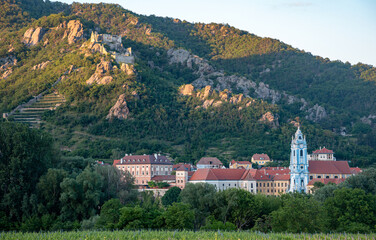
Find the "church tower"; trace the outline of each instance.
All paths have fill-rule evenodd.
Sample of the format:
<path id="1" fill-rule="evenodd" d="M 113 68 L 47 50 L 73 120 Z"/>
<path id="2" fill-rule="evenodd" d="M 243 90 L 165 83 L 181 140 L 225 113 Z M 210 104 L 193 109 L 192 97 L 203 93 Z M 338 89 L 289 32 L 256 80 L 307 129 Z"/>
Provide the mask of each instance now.
<path id="1" fill-rule="evenodd" d="M 308 169 L 307 146 L 306 140 L 301 131 L 299 126 L 295 134 L 292 138 L 291 146 L 290 167 L 290 192 L 307 192 L 307 188 L 309 176 Z"/>

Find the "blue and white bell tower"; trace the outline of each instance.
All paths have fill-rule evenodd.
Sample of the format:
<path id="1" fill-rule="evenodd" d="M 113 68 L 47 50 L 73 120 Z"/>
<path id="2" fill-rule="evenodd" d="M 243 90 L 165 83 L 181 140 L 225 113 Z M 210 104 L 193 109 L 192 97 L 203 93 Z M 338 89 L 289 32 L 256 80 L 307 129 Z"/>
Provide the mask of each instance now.
<path id="1" fill-rule="evenodd" d="M 306 140 L 301 131 L 299 126 L 295 134 L 292 138 L 291 146 L 290 167 L 290 187 L 289 192 L 303 192 L 307 193 L 307 188 L 309 176 L 308 167 L 307 149 L 307 145 Z"/>

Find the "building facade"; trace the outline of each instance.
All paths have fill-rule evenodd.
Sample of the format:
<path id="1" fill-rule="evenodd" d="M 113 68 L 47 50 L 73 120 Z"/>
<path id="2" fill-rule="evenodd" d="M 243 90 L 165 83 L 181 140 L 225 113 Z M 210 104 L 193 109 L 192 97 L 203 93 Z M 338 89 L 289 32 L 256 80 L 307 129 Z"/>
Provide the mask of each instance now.
<path id="1" fill-rule="evenodd" d="M 211 168 L 215 169 L 222 168 L 223 166 L 222 162 L 217 158 L 215 157 L 204 157 L 199 160 L 200 161 L 196 164 L 197 168 L 198 169 L 202 169 Z"/>
<path id="2" fill-rule="evenodd" d="M 295 134 L 292 138 L 291 144 L 290 163 L 290 187 L 289 192 L 303 192 L 307 193 L 307 187 L 309 179 L 308 161 L 307 152 L 307 145 L 306 140 L 301 131 L 299 126 Z"/>
<path id="3" fill-rule="evenodd" d="M 326 147 L 321 148 L 320 146 L 320 149 L 313 151 L 312 154 L 308 155 L 308 160 L 321 161 L 336 161 L 336 159 L 334 156 L 334 152 L 331 150 L 324 148 Z"/>
<path id="4" fill-rule="evenodd" d="M 248 161 L 238 161 L 232 160 L 229 165 L 229 168 L 232 169 L 244 168 L 245 169 L 252 169 L 252 163 Z"/>
<path id="5" fill-rule="evenodd" d="M 152 178 L 161 175 L 171 175 L 172 169 L 172 165 L 171 161 L 166 158 L 168 157 L 157 154 L 151 155 L 131 155 L 126 154 L 123 158 L 114 161 L 113 165 L 120 170 L 129 172 L 133 176 L 135 180 L 135 185 L 142 186 L 147 186 L 148 182 L 152 180 Z"/>
<path id="6" fill-rule="evenodd" d="M 267 154 L 261 153 L 263 154 L 254 154 L 251 159 L 251 162 L 254 163 L 255 163 L 262 166 L 269 162 L 271 162 L 270 158 Z"/>

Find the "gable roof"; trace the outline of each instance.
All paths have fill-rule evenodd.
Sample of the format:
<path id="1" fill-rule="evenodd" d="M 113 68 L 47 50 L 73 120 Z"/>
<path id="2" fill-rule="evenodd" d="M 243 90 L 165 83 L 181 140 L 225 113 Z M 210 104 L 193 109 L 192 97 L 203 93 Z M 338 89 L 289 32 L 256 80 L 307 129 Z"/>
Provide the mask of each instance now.
<path id="1" fill-rule="evenodd" d="M 335 179 L 331 178 L 327 179 L 328 178 L 313 178 L 315 179 L 310 180 L 308 184 L 309 185 L 314 185 L 315 182 L 320 182 L 326 185 L 326 184 L 330 183 L 334 183 L 338 185 L 338 184 L 343 182 L 347 179 L 343 178 L 339 178 Z"/>
<path id="2" fill-rule="evenodd" d="M 333 151 L 328 149 L 324 147 L 322 148 L 321 148 L 317 150 L 313 151 L 312 155 L 313 154 L 331 154 L 335 153 Z"/>
<path id="3" fill-rule="evenodd" d="M 176 176 L 172 175 L 156 175 L 152 177 L 151 180 L 154 181 L 174 181 L 176 178 Z"/>
<path id="4" fill-rule="evenodd" d="M 268 155 L 263 153 L 264 154 L 254 154 L 252 157 L 253 160 L 270 160 L 269 156 Z"/>
<path id="5" fill-rule="evenodd" d="M 352 167 L 354 168 L 350 168 L 352 173 L 355 174 L 361 173 L 362 171 L 363 170 L 358 167 Z"/>
<path id="6" fill-rule="evenodd" d="M 161 155 L 127 155 L 129 156 L 125 156 L 119 160 L 114 160 L 113 166 L 119 165 L 138 164 L 149 164 L 168 165 L 172 165 L 171 161 L 166 158 L 168 157 Z"/>
<path id="7" fill-rule="evenodd" d="M 309 161 L 309 165 L 308 170 L 310 174 L 352 174 L 352 172 L 349 166 L 347 161 Z"/>
<path id="8" fill-rule="evenodd" d="M 173 166 L 173 170 L 178 171 L 191 171 L 193 168 L 191 164 L 181 163 L 177 163 L 179 164 L 174 164 Z"/>
<path id="9" fill-rule="evenodd" d="M 192 176 L 189 181 L 199 181 L 218 180 L 241 180 L 244 175 L 248 170 L 242 169 L 198 169 Z"/>
<path id="10" fill-rule="evenodd" d="M 278 181 L 285 180 L 289 180 L 290 178 L 290 169 L 285 167 L 264 167 L 260 169 L 258 169 L 256 174 L 255 179 L 260 181 L 261 180 L 271 181 L 272 180 Z"/>
<path id="11" fill-rule="evenodd" d="M 202 157 L 196 165 L 209 165 L 207 164 L 212 165 L 222 165 L 222 163 L 218 158 L 214 157 Z"/>

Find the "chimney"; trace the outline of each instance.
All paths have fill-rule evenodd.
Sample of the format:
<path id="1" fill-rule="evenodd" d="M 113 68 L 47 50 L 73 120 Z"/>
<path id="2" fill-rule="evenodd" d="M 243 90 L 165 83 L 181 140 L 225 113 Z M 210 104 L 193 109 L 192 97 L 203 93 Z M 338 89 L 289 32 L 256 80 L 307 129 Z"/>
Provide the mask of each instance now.
<path id="1" fill-rule="evenodd" d="M 123 158 L 121 158 L 121 164 L 123 164 Z"/>
<path id="2" fill-rule="evenodd" d="M 155 153 L 154 155 L 155 159 L 158 159 L 158 154 Z"/>

